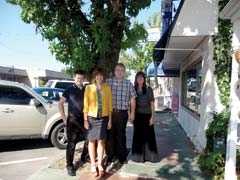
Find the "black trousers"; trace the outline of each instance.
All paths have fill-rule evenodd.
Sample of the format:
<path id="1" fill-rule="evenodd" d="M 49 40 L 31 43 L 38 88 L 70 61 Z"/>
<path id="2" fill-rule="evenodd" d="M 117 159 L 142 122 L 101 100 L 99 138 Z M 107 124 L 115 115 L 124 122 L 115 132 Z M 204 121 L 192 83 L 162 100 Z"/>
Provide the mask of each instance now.
<path id="1" fill-rule="evenodd" d="M 69 115 L 67 121 L 67 127 L 66 125 L 67 131 L 67 135 L 68 141 L 66 151 L 66 159 L 67 167 L 73 167 L 73 163 L 75 150 L 76 145 L 80 140 L 81 137 L 86 137 L 86 131 L 83 124 L 84 124 L 84 122 L 83 115 L 77 117 L 75 116 Z M 83 162 L 88 155 L 87 144 L 87 142 L 85 141 L 80 160 Z"/>
<path id="2" fill-rule="evenodd" d="M 146 114 L 136 113 L 135 116 L 134 124 L 134 128 L 132 144 L 132 155 L 131 159 L 136 162 L 140 162 L 144 163 L 146 161 L 155 162 L 159 162 L 159 159 L 157 149 L 155 133 L 154 129 L 154 125 L 149 126 L 150 118 L 151 118 L 151 114 Z"/>
<path id="3" fill-rule="evenodd" d="M 126 159 L 126 155 L 127 151 L 126 146 L 126 127 L 128 119 L 128 113 L 127 111 L 125 112 L 113 112 L 112 115 L 112 127 L 111 129 L 107 131 L 106 149 L 106 153 L 108 157 L 108 161 L 111 162 L 114 157 L 116 157 L 118 158 L 120 162 L 124 162 Z"/>

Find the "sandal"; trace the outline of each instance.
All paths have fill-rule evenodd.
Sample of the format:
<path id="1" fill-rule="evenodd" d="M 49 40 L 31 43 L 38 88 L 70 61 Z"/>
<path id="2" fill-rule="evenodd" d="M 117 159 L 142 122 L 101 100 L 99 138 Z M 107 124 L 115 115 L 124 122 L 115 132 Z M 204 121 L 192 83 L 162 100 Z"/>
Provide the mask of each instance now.
<path id="1" fill-rule="evenodd" d="M 105 173 L 105 171 L 103 167 L 102 166 L 98 166 L 99 176 L 102 177 Z"/>
<path id="2" fill-rule="evenodd" d="M 97 177 L 98 176 L 98 172 L 96 168 L 96 166 L 91 166 L 91 167 L 90 171 L 93 176 L 93 177 Z"/>

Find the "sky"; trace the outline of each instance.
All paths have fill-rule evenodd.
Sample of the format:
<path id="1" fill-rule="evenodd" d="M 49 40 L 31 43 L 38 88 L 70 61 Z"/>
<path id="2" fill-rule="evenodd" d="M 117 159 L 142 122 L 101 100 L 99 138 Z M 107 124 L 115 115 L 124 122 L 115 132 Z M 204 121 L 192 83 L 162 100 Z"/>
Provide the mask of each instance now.
<path id="1" fill-rule="evenodd" d="M 15 5 L 10 4 L 4 1 L 6 0 L 0 0 L 0 24 L 1 22 L 0 31 L 0 66 L 19 68 L 24 69 L 29 68 L 46 69 L 50 70 L 59 71 L 65 67 L 65 65 L 57 61 L 48 48 L 48 41 L 42 39 L 41 35 L 35 33 L 35 24 L 27 24 L 22 21 L 20 16 L 21 8 Z M 161 0 L 156 0 L 152 2 L 150 7 L 146 9 L 141 11 L 138 16 L 135 20 L 141 23 L 147 24 L 147 20 L 152 14 L 156 12 L 160 13 Z"/>

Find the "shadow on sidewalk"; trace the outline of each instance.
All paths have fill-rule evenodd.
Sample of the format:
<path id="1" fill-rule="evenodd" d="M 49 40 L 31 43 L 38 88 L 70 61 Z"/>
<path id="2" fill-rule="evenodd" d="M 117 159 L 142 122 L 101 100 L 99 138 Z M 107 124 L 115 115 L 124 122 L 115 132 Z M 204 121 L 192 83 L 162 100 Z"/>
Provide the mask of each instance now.
<path id="1" fill-rule="evenodd" d="M 160 162 L 156 163 L 144 162 L 146 163 L 136 163 L 131 160 L 131 152 L 128 158 L 130 162 L 122 167 L 122 172 L 133 174 L 143 177 L 154 178 L 158 178 L 170 180 L 207 180 L 211 178 L 206 177 L 199 167 L 197 163 L 198 153 L 190 140 L 178 122 L 173 113 L 169 112 L 158 112 L 155 116 L 155 124 L 154 126 L 157 144 L 158 151 Z M 128 147 L 131 147 L 131 144 L 133 127 L 129 126 L 127 130 Z"/>

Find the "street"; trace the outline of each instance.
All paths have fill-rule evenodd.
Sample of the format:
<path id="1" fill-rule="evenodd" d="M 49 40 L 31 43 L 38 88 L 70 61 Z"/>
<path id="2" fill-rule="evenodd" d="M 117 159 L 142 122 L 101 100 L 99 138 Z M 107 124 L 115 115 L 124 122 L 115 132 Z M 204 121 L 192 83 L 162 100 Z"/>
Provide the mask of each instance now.
<path id="1" fill-rule="evenodd" d="M 25 180 L 35 172 L 42 168 L 47 166 L 57 159 L 56 158 L 65 153 L 65 150 L 60 150 L 52 146 L 48 140 L 36 139 L 32 139 L 30 140 L 22 140 L 4 141 L 0 141 L 0 180 Z"/>

